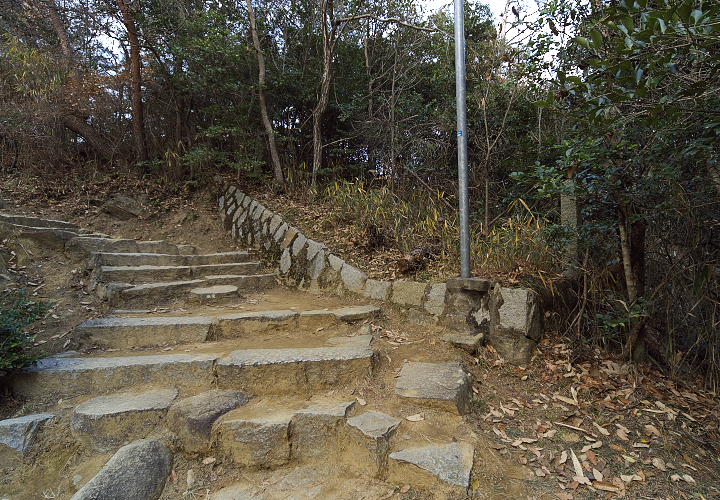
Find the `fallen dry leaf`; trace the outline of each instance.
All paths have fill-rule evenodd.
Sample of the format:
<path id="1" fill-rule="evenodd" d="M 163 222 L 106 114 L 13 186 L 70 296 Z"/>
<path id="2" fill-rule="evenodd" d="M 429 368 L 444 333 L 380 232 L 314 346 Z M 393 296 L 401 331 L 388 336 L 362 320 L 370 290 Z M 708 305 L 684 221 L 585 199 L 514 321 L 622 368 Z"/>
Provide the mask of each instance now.
<path id="1" fill-rule="evenodd" d="M 610 432 L 605 428 L 599 425 L 598 423 L 594 422 L 593 423 L 593 424 L 600 433 L 605 436 L 609 436 L 610 434 Z"/>
<path id="2" fill-rule="evenodd" d="M 666 464 L 664 460 L 660 458 L 653 458 L 652 461 L 653 466 L 658 469 L 664 472 L 668 470 Z"/>
<path id="3" fill-rule="evenodd" d="M 583 482 L 579 480 L 578 481 L 577 477 L 585 478 L 583 469 L 580 462 L 572 449 L 570 450 L 571 456 L 571 457 L 576 478 L 573 478 L 579 482 Z"/>
<path id="4" fill-rule="evenodd" d="M 417 422 L 422 421 L 424 420 L 424 416 L 422 413 L 418 413 L 418 414 L 411 415 L 406 417 L 406 420 L 413 422 Z"/>
<path id="5" fill-rule="evenodd" d="M 600 481 L 596 481 L 592 483 L 592 486 L 601 491 L 616 492 L 620 491 L 620 488 L 614 484 L 608 482 Z"/>
<path id="6" fill-rule="evenodd" d="M 624 482 L 641 481 L 642 481 L 642 479 L 639 475 L 635 474 L 630 474 L 632 475 L 621 475 L 620 477 Z"/>

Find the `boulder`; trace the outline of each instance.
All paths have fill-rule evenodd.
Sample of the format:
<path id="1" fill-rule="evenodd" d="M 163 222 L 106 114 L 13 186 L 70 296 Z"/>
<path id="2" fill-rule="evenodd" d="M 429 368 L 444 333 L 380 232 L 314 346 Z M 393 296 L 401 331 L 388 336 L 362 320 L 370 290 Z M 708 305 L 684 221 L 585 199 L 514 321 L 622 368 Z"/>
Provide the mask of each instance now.
<path id="1" fill-rule="evenodd" d="M 119 219 L 130 219 L 138 217 L 143 213 L 144 209 L 141 203 L 137 200 L 131 197 L 119 194 L 115 194 L 102 205 L 102 210 L 110 215 Z"/>
<path id="2" fill-rule="evenodd" d="M 466 351 L 471 354 L 476 354 L 484 338 L 484 334 L 480 333 L 476 335 L 472 335 L 459 333 L 451 333 L 443 336 L 443 340 L 458 348 Z"/>
<path id="3" fill-rule="evenodd" d="M 217 419 L 226 413 L 247 403 L 248 398 L 244 393 L 237 391 L 227 391 L 213 390 L 178 401 L 171 407 L 167 415 L 167 424 L 169 429 L 176 433 L 184 451 L 192 453 L 202 452 L 208 448 L 211 437 L 212 426 Z"/>
<path id="4" fill-rule="evenodd" d="M 55 418 L 54 414 L 41 413 L 8 419 L 0 421 L 0 466 L 8 465 L 12 460 L 24 456 L 29 452 L 36 440 L 39 432 L 44 425 Z"/>
<path id="5" fill-rule="evenodd" d="M 87 483 L 73 496 L 71 500 L 156 500 L 161 494 L 172 468 L 172 456 L 167 447 L 157 440 L 140 440 L 127 445 L 119 449 L 94 478 Z"/>

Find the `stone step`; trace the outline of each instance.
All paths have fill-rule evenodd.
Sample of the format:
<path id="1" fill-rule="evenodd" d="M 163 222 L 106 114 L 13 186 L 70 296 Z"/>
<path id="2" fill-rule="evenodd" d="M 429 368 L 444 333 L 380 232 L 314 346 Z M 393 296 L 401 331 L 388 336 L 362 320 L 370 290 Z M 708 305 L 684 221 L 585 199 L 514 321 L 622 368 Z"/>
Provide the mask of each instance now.
<path id="1" fill-rule="evenodd" d="M 276 274 L 257 274 L 255 275 L 211 275 L 201 279 L 167 282 L 150 283 L 142 284 L 123 289 L 111 299 L 111 303 L 116 304 L 134 305 L 143 304 L 157 306 L 185 295 L 192 289 L 220 285 L 232 285 L 237 286 L 239 292 L 251 292 L 263 290 L 276 285 Z"/>
<path id="2" fill-rule="evenodd" d="M 200 255 L 191 255 L 148 253 L 97 253 L 92 256 L 93 267 L 106 266 L 196 266 L 218 264 L 223 264 L 242 263 L 251 261 L 254 257 L 251 253 L 243 251 L 235 251 Z"/>
<path id="3" fill-rule="evenodd" d="M 0 221 L 10 224 L 21 226 L 26 226 L 36 228 L 52 228 L 65 229 L 76 232 L 79 230 L 79 226 L 73 223 L 36 217 L 31 216 L 27 216 L 7 214 L 0 214 Z"/>
<path id="4" fill-rule="evenodd" d="M 470 443 L 456 442 L 409 448 L 393 452 L 389 454 L 388 480 L 397 484 L 404 484 L 409 483 L 416 487 L 434 491 L 438 498 L 464 498 L 464 494 L 470 486 L 470 481 L 474 460 L 474 448 Z M 439 480 L 445 491 L 437 491 Z"/>
<path id="5" fill-rule="evenodd" d="M 323 461 L 334 455 L 338 455 L 338 450 L 342 448 L 340 441 L 344 435 L 347 419 L 356 404 L 353 398 L 342 400 L 324 398 L 317 398 L 308 402 L 262 400 L 256 400 L 247 405 L 227 413 L 215 422 L 212 429 L 212 446 L 239 466 L 254 469 L 260 469 L 280 467 L 292 461 L 306 462 Z"/>
<path id="6" fill-rule="evenodd" d="M 55 399 L 81 395 L 90 395 L 102 392 L 126 390 L 131 387 L 144 384 L 176 388 L 183 394 L 196 393 L 216 385 L 222 389 L 239 390 L 252 394 L 305 394 L 360 382 L 371 373 L 373 357 L 370 335 L 366 338 L 352 337 L 331 339 L 327 347 L 264 349 L 242 349 L 227 353 L 169 354 L 152 354 L 132 356 L 100 357 L 56 357 L 43 359 L 30 368 L 12 377 L 9 383 L 16 394 L 25 397 L 51 397 Z"/>
<path id="7" fill-rule="evenodd" d="M 198 316 L 164 317 L 158 316 L 147 316 L 145 317 L 107 317 L 88 320 L 80 324 L 74 329 L 75 339 L 80 347 L 97 346 L 104 349 L 118 349 L 159 345 L 169 343 L 175 344 L 203 342 L 207 340 L 211 327 L 217 321 L 214 317 Z"/>
<path id="8" fill-rule="evenodd" d="M 174 266 L 170 265 L 164 266 L 143 265 L 137 266 L 100 266 L 98 273 L 98 280 L 105 282 L 144 283 L 181 280 L 199 278 L 209 275 L 225 274 L 244 275 L 251 275 L 259 272 L 263 266 L 258 262 L 246 262 L 242 263 L 211 264 L 192 266 Z"/>
<path id="9" fill-rule="evenodd" d="M 329 343 L 339 342 L 335 345 L 324 347 L 265 349 L 245 349 L 237 350 L 217 360 L 215 368 L 218 388 L 237 389 L 252 394 L 280 395 L 285 394 L 306 395 L 335 388 L 359 383 L 371 375 L 373 366 L 374 352 L 369 346 L 372 339 L 370 335 L 364 336 L 330 339 Z"/>
<path id="10" fill-rule="evenodd" d="M 112 357 L 63 357 L 45 358 L 26 370 L 12 377 L 10 383 L 15 393 L 24 397 L 47 397 L 52 395 L 53 399 L 123 390 L 138 385 L 149 384 L 157 386 L 174 387 L 182 391 L 195 390 L 199 388 L 209 388 L 213 381 L 213 366 L 218 354 L 159 354 Z"/>
<path id="11" fill-rule="evenodd" d="M 172 389 L 159 389 L 142 392 L 128 392 L 99 396 L 86 401 L 75 408 L 72 416 L 71 429 L 73 436 L 88 448 L 101 452 L 110 452 L 129 442 L 146 437 L 156 428 L 178 395 L 178 390 Z"/>
<path id="12" fill-rule="evenodd" d="M 61 251 L 63 251 L 68 243 L 78 237 L 78 233 L 71 230 L 60 228 L 36 227 L 25 226 L 12 224 L 0 221 L 0 237 L 5 238 L 14 235 L 37 242 L 41 246 Z"/>
<path id="13" fill-rule="evenodd" d="M 414 400 L 417 403 L 441 409 L 462 415 L 470 412 L 472 399 L 472 377 L 464 371 L 460 363 L 456 362 L 439 363 L 417 362 L 405 362 L 396 381 L 395 391 L 398 396 Z"/>
<path id="14" fill-rule="evenodd" d="M 147 347 L 170 344 L 196 343 L 219 339 L 236 338 L 271 331 L 293 331 L 299 328 L 306 329 L 328 328 L 339 325 L 376 317 L 381 312 L 380 308 L 373 306 L 356 306 L 331 310 L 311 311 L 273 310 L 225 314 L 218 316 L 177 316 L 107 317 L 88 320 L 74 328 L 74 340 L 79 347 L 97 346 L 103 349 L 124 349 L 136 347 Z"/>
<path id="15" fill-rule="evenodd" d="M 190 297 L 190 302 L 201 305 L 219 305 L 237 303 L 240 297 L 238 287 L 234 285 L 213 285 L 215 286 L 197 288 L 191 289 L 189 293 Z"/>
<path id="16" fill-rule="evenodd" d="M 195 248 L 190 245 L 177 245 L 164 241 L 143 241 L 128 239 L 121 239 L 109 238 L 101 236 L 78 236 L 67 241 L 65 247 L 66 251 L 90 255 L 97 253 L 133 253 L 166 254 L 178 255 L 181 254 L 195 254 Z"/>

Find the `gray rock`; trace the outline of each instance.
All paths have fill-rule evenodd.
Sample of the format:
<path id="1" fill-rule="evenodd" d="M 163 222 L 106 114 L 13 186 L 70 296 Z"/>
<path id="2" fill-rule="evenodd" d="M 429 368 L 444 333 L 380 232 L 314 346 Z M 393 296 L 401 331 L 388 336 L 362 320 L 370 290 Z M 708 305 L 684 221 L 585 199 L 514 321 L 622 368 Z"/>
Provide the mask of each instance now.
<path id="1" fill-rule="evenodd" d="M 469 488 L 473 462 L 474 448 L 469 443 L 450 443 L 442 445 L 434 445 L 417 448 L 412 448 L 390 453 L 391 466 L 396 462 L 411 464 L 435 476 L 444 482 L 456 487 Z M 407 482 L 407 476 L 402 480 Z"/>
<path id="2" fill-rule="evenodd" d="M 270 234 L 275 234 L 278 228 L 279 228 L 283 221 L 281 217 L 279 215 L 275 214 L 270 220 L 269 229 Z"/>
<path id="3" fill-rule="evenodd" d="M 488 341 L 503 358 L 514 364 L 525 365 L 529 363 L 537 343 L 541 338 L 543 333 L 543 316 L 537 295 L 529 289 L 515 289 L 496 286 L 490 293 L 490 326 L 488 336 Z"/>
<path id="4" fill-rule="evenodd" d="M 286 274 L 289 270 L 291 266 L 292 262 L 290 253 L 290 249 L 286 249 L 282 253 L 280 260 L 280 265 L 279 269 L 281 274 Z"/>
<path id="5" fill-rule="evenodd" d="M 298 234 L 294 241 L 292 245 L 292 256 L 298 256 L 307 243 L 307 239 L 302 233 L 298 233 Z"/>
<path id="6" fill-rule="evenodd" d="M 391 291 L 392 282 L 388 281 L 371 279 L 367 279 L 363 293 L 366 297 L 378 300 L 388 300 Z"/>
<path id="7" fill-rule="evenodd" d="M 321 249 L 314 256 L 310 262 L 307 272 L 307 276 L 312 280 L 318 280 L 327 266 L 327 261 L 325 251 Z"/>
<path id="8" fill-rule="evenodd" d="M 484 338 L 484 334 L 480 333 L 476 335 L 472 335 L 459 333 L 447 334 L 443 336 L 443 340 L 458 348 L 462 349 L 472 354 L 476 354 Z"/>
<path id="9" fill-rule="evenodd" d="M 340 274 L 342 282 L 349 291 L 357 293 L 361 293 L 367 279 L 367 275 L 353 266 L 346 263 L 342 267 Z"/>
<path id="10" fill-rule="evenodd" d="M 388 439 L 398 428 L 402 421 L 398 419 L 377 411 L 368 411 L 360 415 L 348 419 L 347 424 L 358 431 L 364 436 L 373 440 L 384 439 Z"/>
<path id="11" fill-rule="evenodd" d="M 390 439 L 400 425 L 402 421 L 378 411 L 370 411 L 348 419 L 347 423 L 350 433 L 349 451 L 357 465 L 360 469 L 375 474 L 379 473 L 384 470 L 390 445 Z"/>
<path id="12" fill-rule="evenodd" d="M 214 426 L 213 433 L 214 442 L 222 449 L 232 457 L 235 463 L 241 466 L 257 468 L 267 468 L 276 467 L 287 463 L 290 459 L 290 450 L 289 429 L 292 413 L 279 412 L 253 418 L 230 418 L 222 419 Z"/>
<path id="13" fill-rule="evenodd" d="M 445 301 L 447 286 L 444 282 L 438 284 L 434 284 L 429 287 L 427 298 L 424 304 L 425 310 L 431 314 L 438 316 L 442 315 L 445 309 Z"/>
<path id="14" fill-rule="evenodd" d="M 301 460 L 314 458 L 327 455 L 328 451 L 337 439 L 341 427 L 356 401 L 347 402 L 322 402 L 298 411 L 292 418 L 292 456 Z"/>
<path id="15" fill-rule="evenodd" d="M 193 302 L 197 302 L 203 304 L 211 304 L 229 300 L 236 300 L 238 297 L 238 287 L 234 285 L 214 285 L 214 286 L 195 288 L 190 290 L 190 300 Z"/>
<path id="16" fill-rule="evenodd" d="M 383 310 L 379 307 L 367 305 L 369 306 L 354 306 L 335 309 L 332 312 L 338 320 L 345 322 L 350 322 L 362 320 L 370 318 L 374 318 L 380 315 Z"/>
<path id="17" fill-rule="evenodd" d="M 43 426 L 48 422 L 55 418 L 54 414 L 42 413 L 13 418 L 0 421 L 0 465 L 5 465 L 6 461 L 19 456 L 24 456 L 31 448 L 35 442 L 38 434 Z"/>
<path id="18" fill-rule="evenodd" d="M 119 219 L 130 219 L 135 218 L 141 215 L 144 209 L 141 203 L 135 199 L 124 195 L 116 194 L 106 201 L 102 206 L 103 211 Z"/>
<path id="19" fill-rule="evenodd" d="M 159 441 L 151 440 L 140 440 L 120 448 L 93 479 L 92 479 L 73 496 L 71 500 L 156 500 L 161 494 L 172 468 L 172 456 L 168 448 Z"/>
<path id="20" fill-rule="evenodd" d="M 427 284 L 411 281 L 397 280 L 393 282 L 391 301 L 399 305 L 422 306 L 423 301 Z"/>
<path id="21" fill-rule="evenodd" d="M 345 263 L 341 258 L 333 254 L 329 254 L 328 257 L 328 261 L 332 269 L 337 272 L 340 272 L 342 268 Z"/>
<path id="22" fill-rule="evenodd" d="M 307 244 L 307 251 L 306 256 L 308 261 L 311 261 L 321 250 L 325 249 L 325 245 L 310 239 L 308 239 Z"/>
<path id="23" fill-rule="evenodd" d="M 171 407 L 167 415 L 167 424 L 169 429 L 176 433 L 185 452 L 198 453 L 206 450 L 210 444 L 212 426 L 217 419 L 226 413 L 247 403 L 249 398 L 243 393 L 238 391 L 227 391 L 213 390 L 178 401 Z"/>
<path id="24" fill-rule="evenodd" d="M 455 362 L 440 363 L 405 362 L 396 383 L 395 392 L 401 397 L 417 399 L 423 403 L 463 414 L 470 412 L 471 388 L 471 378 L 462 368 L 460 364 Z"/>
<path id="25" fill-rule="evenodd" d="M 137 393 L 124 393 L 100 396 L 89 400 L 77 406 L 74 411 L 71 426 L 73 435 L 87 446 L 102 452 L 108 452 L 127 442 L 146 437 L 160 421 L 178 394 L 177 389 L 164 389 Z"/>

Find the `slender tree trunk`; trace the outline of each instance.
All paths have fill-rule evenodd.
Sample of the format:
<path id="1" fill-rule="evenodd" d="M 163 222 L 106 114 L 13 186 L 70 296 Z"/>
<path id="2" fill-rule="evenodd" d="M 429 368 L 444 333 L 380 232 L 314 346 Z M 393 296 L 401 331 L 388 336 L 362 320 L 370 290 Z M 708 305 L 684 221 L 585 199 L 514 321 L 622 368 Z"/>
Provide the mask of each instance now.
<path id="1" fill-rule="evenodd" d="M 268 144 L 273 165 L 273 170 L 276 181 L 284 191 L 285 188 L 285 182 L 276 143 L 274 130 L 268 113 L 268 109 L 265 91 L 266 75 L 265 60 L 257 30 L 255 13 L 252 4 L 252 0 L 246 0 L 250 24 L 252 38 L 257 57 L 258 67 L 258 78 L 259 88 L 258 93 L 261 115 L 268 139 Z"/>
<path id="2" fill-rule="evenodd" d="M 618 211 L 619 221 L 619 227 L 622 261 L 629 303 L 631 305 L 635 304 L 645 295 L 645 249 L 646 223 L 641 220 L 633 220 L 635 214 L 629 206 L 621 205 Z M 645 318 L 639 318 L 632 326 L 626 344 L 625 353 L 628 358 L 637 360 L 641 357 L 644 350 Z"/>
<path id="3" fill-rule="evenodd" d="M 62 114 L 61 120 L 64 126 L 71 131 L 83 138 L 84 142 L 92 148 L 97 156 L 105 160 L 112 160 L 112 144 L 87 122 L 85 117 L 70 109 Z M 75 70 L 75 59 L 73 50 L 64 24 L 58 13 L 55 0 L 47 0 L 47 9 L 50 20 L 54 30 L 58 38 L 61 51 L 71 69 Z M 76 78 L 77 74 L 74 70 L 71 78 Z"/>
<path id="4" fill-rule="evenodd" d="M 123 23 L 126 29 L 130 46 L 131 101 L 132 111 L 132 123 L 137 157 L 141 161 L 147 161 L 149 156 L 148 153 L 145 130 L 144 109 L 142 98 L 142 70 L 140 54 L 140 46 L 137 28 L 128 4 L 125 0 L 117 0 L 122 16 Z"/>
<path id="5" fill-rule="evenodd" d="M 317 190 L 317 174 L 321 167 L 322 161 L 322 118 L 327 108 L 329 98 L 330 86 L 332 74 L 332 55 L 335 31 L 333 9 L 333 0 L 321 0 L 321 17 L 323 37 L 323 71 L 321 81 L 320 91 L 317 104 L 313 112 L 313 161 L 311 183 L 311 189 Z M 328 20 L 330 23 L 330 28 L 328 28 Z"/>

